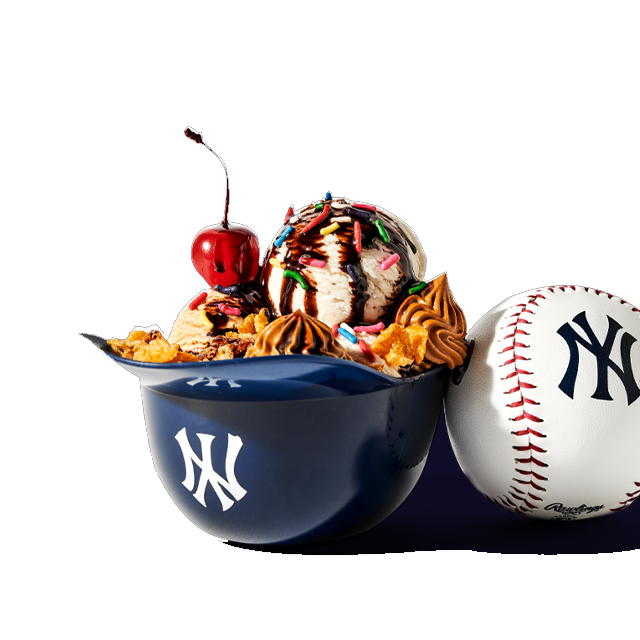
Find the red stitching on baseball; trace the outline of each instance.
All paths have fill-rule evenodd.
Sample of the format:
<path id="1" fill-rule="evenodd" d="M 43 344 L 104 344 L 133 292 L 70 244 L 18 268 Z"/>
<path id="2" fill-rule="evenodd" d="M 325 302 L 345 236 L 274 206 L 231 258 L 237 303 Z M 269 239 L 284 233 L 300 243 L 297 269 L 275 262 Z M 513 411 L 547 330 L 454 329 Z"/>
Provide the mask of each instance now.
<path id="1" fill-rule="evenodd" d="M 539 423 L 543 422 L 544 420 L 536 416 L 525 411 L 521 414 L 521 415 L 514 418 L 510 418 L 510 420 L 515 421 L 520 421 L 524 419 L 526 419 Z"/>
<path id="2" fill-rule="evenodd" d="M 525 496 L 527 497 L 523 497 L 525 492 L 519 491 L 519 493 L 523 494 L 523 496 L 515 495 L 513 493 L 509 492 L 509 496 L 510 494 L 514 499 L 518 500 L 522 500 L 530 506 L 535 509 L 539 508 L 538 507 L 529 503 L 527 503 L 527 498 L 530 498 L 538 501 L 542 501 L 543 499 L 535 495 L 530 493 Z"/>
<path id="3" fill-rule="evenodd" d="M 532 373 L 525 370 L 519 369 L 516 368 L 516 370 L 505 377 L 500 379 L 505 380 L 511 378 L 518 375 L 531 375 Z"/>
<path id="4" fill-rule="evenodd" d="M 532 450 L 541 453 L 546 453 L 547 451 L 531 443 L 529 445 L 525 446 L 513 446 L 513 449 L 520 451 L 527 451 Z"/>
<path id="5" fill-rule="evenodd" d="M 523 382 L 519 382 L 518 386 L 514 387 L 508 391 L 502 393 L 509 395 L 508 394 L 516 392 L 521 390 L 519 389 L 525 388 L 530 389 L 537 388 L 536 385 L 531 385 L 533 384 Z"/>
<path id="6" fill-rule="evenodd" d="M 640 492 L 636 492 L 633 494 L 626 494 L 630 497 L 627 500 L 620 502 L 621 506 L 617 508 L 611 508 L 610 511 L 620 511 L 626 508 L 631 504 L 639 497 Z M 639 483 L 633 483 L 639 486 Z"/>
<path id="7" fill-rule="evenodd" d="M 531 475 L 537 479 L 539 480 L 548 481 L 548 478 L 542 476 L 531 470 L 523 470 L 516 468 L 515 470 L 520 473 L 524 475 Z"/>
<path id="8" fill-rule="evenodd" d="M 530 335 L 530 334 L 520 329 L 516 329 L 513 333 L 506 336 L 501 340 L 504 340 L 509 339 L 513 337 L 517 334 L 528 335 L 526 336 Z"/>
<path id="9" fill-rule="evenodd" d="M 517 312 L 507 317 L 515 319 L 505 326 L 506 333 L 500 341 L 510 341 L 509 345 L 504 347 L 500 354 L 509 354 L 508 359 L 498 366 L 503 367 L 514 365 L 515 370 L 500 379 L 509 380 L 515 376 L 515 385 L 502 393 L 509 394 L 520 394 L 520 399 L 504 405 L 509 408 L 519 408 L 528 405 L 540 405 L 537 401 L 524 395 L 527 389 L 535 389 L 536 385 L 522 381 L 521 376 L 532 375 L 532 372 L 518 367 L 519 362 L 531 360 L 517 351 L 531 346 L 517 340 L 522 336 L 531 335 L 517 325 L 532 324 L 532 319 L 525 319 L 524 314 L 536 315 L 531 307 L 539 307 L 538 300 L 546 300 L 545 296 L 538 291 L 529 295 L 527 302 L 515 305 Z M 531 441 L 531 437 L 543 438 L 547 436 L 533 429 L 527 428 L 510 432 L 515 436 L 528 438 L 528 443 L 512 447 L 516 451 L 533 453 L 527 458 L 515 458 L 516 464 L 528 465 L 529 469 L 514 468 L 517 474 L 529 476 L 529 480 L 513 479 L 518 483 L 527 487 L 527 492 L 511 486 L 512 491 L 508 492 L 515 500 L 521 500 L 520 505 L 514 505 L 505 495 L 503 500 L 507 500 L 517 513 L 523 514 L 539 508 L 531 502 L 543 500 L 532 491 L 546 491 L 543 487 L 533 482 L 533 477 L 540 482 L 548 482 L 547 478 L 533 471 L 533 467 L 543 468 L 549 465 L 532 454 L 543 454 L 547 452 Z M 544 419 L 523 409 L 521 414 L 508 419 L 515 422 L 525 420 L 535 423 L 542 423 Z"/>
<path id="10" fill-rule="evenodd" d="M 520 324 L 532 325 L 532 319 L 527 320 L 522 314 L 536 315 L 531 306 L 539 307 L 537 300 L 546 298 L 539 290 L 528 295 L 528 302 L 515 304 L 516 312 L 506 317 L 515 319 L 502 328 L 512 331 L 504 336 L 498 341 L 512 341 L 510 346 L 505 347 L 499 354 L 509 353 L 510 357 L 498 367 L 503 367 L 515 364 L 515 370 L 505 375 L 501 380 L 509 380 L 515 377 L 517 385 L 502 393 L 507 394 L 519 393 L 522 399 L 505 405 L 509 408 L 515 408 L 541 404 L 525 396 L 523 391 L 527 389 L 536 389 L 535 385 L 520 380 L 521 376 L 532 375 L 533 372 L 518 368 L 518 361 L 532 360 L 517 353 L 516 349 L 529 348 L 524 343 L 516 341 L 518 335 L 531 335 L 517 326 Z M 493 500 L 485 495 L 490 502 L 512 508 L 515 513 L 526 514 L 538 508 L 528 500 L 543 500 L 531 492 L 533 490 L 545 492 L 545 488 L 535 483 L 533 479 L 525 480 L 513 478 L 514 481 L 522 485 L 530 485 L 525 498 L 525 492 L 512 486 L 508 492 L 515 500 L 522 500 L 521 505 L 516 505 L 505 495 Z M 547 478 L 533 471 L 533 466 L 548 467 L 546 463 L 532 455 L 528 458 L 515 458 L 516 464 L 528 464 L 531 468 L 526 470 L 515 467 L 516 473 L 533 478 L 541 482 L 549 482 Z M 517 437 L 526 437 L 547 438 L 546 434 L 528 428 L 512 431 L 511 434 Z M 508 420 L 516 422 L 526 420 L 536 423 L 545 422 L 542 418 L 523 410 L 521 414 Z M 514 445 L 513 449 L 519 451 L 533 451 L 540 454 L 548 452 L 530 441 L 528 445 Z M 620 502 L 621 506 L 610 511 L 620 511 L 640 497 L 640 490 L 627 494 L 627 500 Z M 553 294 L 570 290 L 575 292 L 579 289 L 573 285 L 559 285 L 546 288 L 547 291 Z M 592 291 L 597 295 L 603 294 L 602 290 L 580 287 L 587 292 Z M 629 305 L 634 312 L 640 312 L 638 308 Z M 616 296 L 606 294 L 610 300 Z M 630 304 L 621 299 L 621 304 Z M 640 487 L 640 482 L 635 482 L 636 487 Z"/>
<path id="11" fill-rule="evenodd" d="M 637 499 L 640 498 L 640 490 L 630 493 L 626 493 L 627 499 L 619 503 L 621 506 L 617 508 L 611 508 L 610 511 L 620 511 L 626 508 L 631 504 Z M 640 482 L 634 482 L 634 485 L 640 487 Z"/>
<path id="12" fill-rule="evenodd" d="M 522 400 L 508 404 L 504 405 L 511 408 L 516 408 L 524 405 L 525 403 L 535 405 L 539 405 L 540 403 L 524 397 L 522 397 Z"/>
<path id="13" fill-rule="evenodd" d="M 632 309 L 630 309 L 634 312 L 640 312 L 640 309 L 639 309 L 634 306 L 633 306 L 628 302 L 622 299 L 620 299 L 620 301 L 622 304 L 626 304 L 632 306 Z"/>
<path id="14" fill-rule="evenodd" d="M 505 352 L 513 350 L 518 347 L 521 348 L 528 348 L 529 345 L 524 345 L 526 344 L 514 342 L 512 346 L 506 347 L 500 352 L 498 353 L 505 353 Z"/>
<path id="15" fill-rule="evenodd" d="M 517 463 L 524 464 L 528 464 L 532 463 L 537 465 L 541 467 L 548 467 L 549 465 L 539 460 L 533 456 L 528 457 L 530 458 L 515 459 Z"/>
<path id="16" fill-rule="evenodd" d="M 535 436 L 537 437 L 544 438 L 548 437 L 546 435 L 536 431 L 535 431 L 530 428 L 526 428 L 528 429 L 517 431 L 512 431 L 511 434 L 513 435 L 520 436 L 530 434 Z"/>
<path id="17" fill-rule="evenodd" d="M 531 480 L 526 481 L 516 478 L 512 478 L 512 480 L 519 483 L 520 484 L 525 484 L 530 485 L 537 490 L 540 491 L 546 492 L 546 488 L 543 487 L 535 483 Z"/>
<path id="18" fill-rule="evenodd" d="M 528 358 L 521 356 L 516 355 L 511 359 L 507 361 L 501 365 L 499 366 L 506 366 L 510 364 L 512 364 L 518 360 L 524 360 L 522 361 L 530 360 L 530 358 Z"/>

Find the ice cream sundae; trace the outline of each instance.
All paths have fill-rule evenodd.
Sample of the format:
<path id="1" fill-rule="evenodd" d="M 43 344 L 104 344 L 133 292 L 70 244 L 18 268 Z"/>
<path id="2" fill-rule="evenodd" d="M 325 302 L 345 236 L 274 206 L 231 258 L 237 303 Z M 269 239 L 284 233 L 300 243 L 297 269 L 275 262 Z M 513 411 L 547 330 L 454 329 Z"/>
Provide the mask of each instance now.
<path id="1" fill-rule="evenodd" d="M 261 263 L 256 235 L 247 227 L 228 221 L 229 195 L 228 178 L 223 221 L 198 232 L 191 248 L 192 262 L 209 286 L 204 291 L 185 293 L 185 303 L 167 337 L 154 329 L 135 328 L 123 341 L 82 334 L 121 367 L 139 378 L 150 448 L 156 470 L 171 498 L 194 524 L 221 539 L 250 544 L 298 544 L 338 538 L 366 531 L 389 516 L 406 499 L 422 473 L 441 411 L 449 370 L 464 362 L 466 322 L 451 293 L 445 273 L 427 280 L 425 254 L 414 232 L 387 209 L 330 194 L 299 209 L 289 207 L 284 216 L 275 211 L 277 229 Z M 196 131 L 187 128 L 186 136 L 210 150 L 224 164 Z"/>
<path id="2" fill-rule="evenodd" d="M 463 362 L 467 350 L 465 317 L 450 292 L 446 274 L 425 282 L 426 258 L 419 241 L 409 226 L 383 208 L 326 193 L 325 197 L 296 211 L 291 206 L 259 266 L 257 237 L 248 227 L 228 222 L 229 192 L 227 172 L 227 192 L 223 222 L 200 231 L 191 247 L 193 264 L 211 287 L 191 300 L 180 313 L 166 341 L 176 353 L 162 362 L 178 362 L 182 359 L 219 360 L 266 355 L 319 354 L 352 360 L 396 377 L 418 374 L 441 363 L 452 369 Z M 110 345 L 117 355 L 155 361 L 157 349 L 130 347 L 137 340 L 150 344 L 149 333 L 142 332 L 123 341 L 111 340 Z M 201 135 L 188 127 L 184 134 L 211 151 L 227 170 L 221 158 L 204 143 Z"/>

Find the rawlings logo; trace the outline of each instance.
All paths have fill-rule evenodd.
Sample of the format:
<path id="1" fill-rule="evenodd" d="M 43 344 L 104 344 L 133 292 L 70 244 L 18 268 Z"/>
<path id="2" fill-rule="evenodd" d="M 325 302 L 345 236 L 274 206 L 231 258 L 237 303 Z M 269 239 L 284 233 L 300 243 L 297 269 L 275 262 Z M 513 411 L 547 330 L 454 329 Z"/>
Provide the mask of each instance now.
<path id="1" fill-rule="evenodd" d="M 567 396 L 573 399 L 575 386 L 579 365 L 579 354 L 578 343 L 595 356 L 597 363 L 597 386 L 592 398 L 603 400 L 612 400 L 608 387 L 608 373 L 610 369 L 616 374 L 624 385 L 629 406 L 640 397 L 640 390 L 632 372 L 631 355 L 631 347 L 637 339 L 627 332 L 623 333 L 620 344 L 620 354 L 622 367 L 611 360 L 610 356 L 615 338 L 622 326 L 615 320 L 607 316 L 609 324 L 607 333 L 604 343 L 600 343 L 587 320 L 585 310 L 574 317 L 572 321 L 582 328 L 588 337 L 588 341 L 577 333 L 568 322 L 561 326 L 557 331 L 567 342 L 570 352 L 570 360 L 565 374 L 559 387 Z"/>
<path id="2" fill-rule="evenodd" d="M 239 452 L 243 444 L 241 437 L 228 434 L 228 439 L 225 463 L 226 480 L 219 476 L 213 469 L 212 465 L 211 446 L 215 436 L 209 434 L 195 433 L 201 442 L 202 459 L 197 457 L 190 444 L 184 427 L 176 434 L 175 438 L 179 444 L 185 461 L 185 479 L 182 483 L 189 491 L 193 491 L 195 484 L 194 462 L 201 470 L 198 486 L 193 496 L 206 508 L 205 493 L 208 483 L 211 485 L 221 503 L 224 512 L 236 503 L 222 491 L 223 487 L 237 502 L 244 497 L 247 492 L 238 482 L 235 476 L 235 463 Z"/>
<path id="3" fill-rule="evenodd" d="M 578 507 L 566 507 L 561 503 L 551 503 L 544 508 L 548 511 L 552 510 L 563 515 L 563 516 L 574 517 L 583 514 L 596 512 L 604 508 L 604 505 L 594 506 L 587 506 L 583 504 Z"/>

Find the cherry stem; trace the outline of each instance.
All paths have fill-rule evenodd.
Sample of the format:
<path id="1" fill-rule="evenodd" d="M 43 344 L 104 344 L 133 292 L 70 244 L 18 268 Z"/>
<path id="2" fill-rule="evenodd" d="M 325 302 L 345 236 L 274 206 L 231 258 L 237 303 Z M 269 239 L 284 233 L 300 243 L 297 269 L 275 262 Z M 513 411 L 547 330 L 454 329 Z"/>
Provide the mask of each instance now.
<path id="1" fill-rule="evenodd" d="M 222 223 L 222 225 L 226 230 L 228 226 L 229 192 L 229 178 L 227 169 L 223 159 L 204 142 L 201 134 L 190 127 L 187 127 L 184 132 L 185 136 L 193 140 L 197 143 L 202 144 L 212 153 L 218 158 L 224 168 L 227 182 L 225 207 L 224 216 Z"/>

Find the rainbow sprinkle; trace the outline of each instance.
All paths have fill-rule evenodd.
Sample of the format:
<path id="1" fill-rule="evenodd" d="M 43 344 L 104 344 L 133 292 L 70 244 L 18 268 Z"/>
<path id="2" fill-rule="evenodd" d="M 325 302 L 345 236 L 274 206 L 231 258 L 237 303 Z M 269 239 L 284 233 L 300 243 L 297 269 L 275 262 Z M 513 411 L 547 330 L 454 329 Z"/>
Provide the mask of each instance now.
<path id="1" fill-rule="evenodd" d="M 379 219 L 376 219 L 374 223 L 377 229 L 380 236 L 385 243 L 389 243 L 390 241 L 389 237 L 382 223 Z"/>
<path id="2" fill-rule="evenodd" d="M 327 191 L 325 196 L 325 200 L 332 200 L 332 195 L 330 191 Z"/>
<path id="3" fill-rule="evenodd" d="M 189 303 L 189 309 L 192 310 L 196 310 L 199 305 L 204 302 L 207 298 L 207 293 L 208 292 L 204 291 L 197 296 Z"/>
<path id="4" fill-rule="evenodd" d="M 301 231 L 300 233 L 303 234 L 307 232 L 314 227 L 325 220 L 328 216 L 330 211 L 330 204 L 325 204 L 322 208 L 322 212 L 308 223 Z M 317 204 L 316 209 L 317 211 Z"/>
<path id="5" fill-rule="evenodd" d="M 375 206 L 363 203 L 353 203 L 353 205 L 352 206 L 357 208 L 375 213 L 377 212 L 377 208 Z"/>
<path id="6" fill-rule="evenodd" d="M 318 202 L 320 203 L 316 203 L 314 206 L 315 211 L 318 211 L 322 209 L 324 205 L 322 202 Z"/>
<path id="7" fill-rule="evenodd" d="M 364 220 L 369 221 L 371 216 L 370 211 L 358 210 L 351 207 L 347 206 L 347 207 L 343 209 L 343 213 L 352 216 L 358 217 Z"/>
<path id="8" fill-rule="evenodd" d="M 327 235 L 334 232 L 335 231 L 339 228 L 339 224 L 335 222 L 334 223 L 328 226 L 321 229 L 320 232 L 323 235 Z"/>
<path id="9" fill-rule="evenodd" d="M 200 312 L 200 317 L 203 324 L 209 331 L 213 329 L 214 327 L 213 323 L 211 322 L 207 316 L 206 310 L 204 309 L 203 308 Z"/>
<path id="10" fill-rule="evenodd" d="M 358 341 L 354 334 L 346 330 L 341 326 L 338 329 L 338 333 L 354 344 L 356 344 Z"/>
<path id="11" fill-rule="evenodd" d="M 269 263 L 276 267 L 283 269 L 285 268 L 285 265 L 276 259 L 275 258 L 271 258 L 270 260 L 269 258 Z"/>
<path id="12" fill-rule="evenodd" d="M 218 304 L 218 309 L 223 313 L 227 315 L 230 315 L 237 316 L 241 315 L 241 310 L 237 308 L 227 306 L 227 305 L 223 303 L 219 303 L 221 304 Z"/>
<path id="13" fill-rule="evenodd" d="M 409 289 L 409 294 L 413 294 L 418 292 L 425 288 L 428 284 L 424 281 L 421 281 L 419 284 Z"/>
<path id="14" fill-rule="evenodd" d="M 359 222 L 356 220 L 353 227 L 353 236 L 355 248 L 358 253 L 361 253 L 362 249 L 362 237 L 361 228 Z"/>
<path id="15" fill-rule="evenodd" d="M 385 326 L 383 322 L 380 322 L 374 325 L 364 326 L 358 326 L 354 327 L 354 332 L 367 333 L 376 333 L 383 330 Z"/>
<path id="16" fill-rule="evenodd" d="M 275 247 L 279 247 L 284 241 L 284 240 L 289 233 L 294 229 L 291 225 L 287 226 L 282 234 L 278 239 L 274 241 L 274 245 Z"/>
<path id="17" fill-rule="evenodd" d="M 399 254 L 395 253 L 394 253 L 382 262 L 380 265 L 381 270 L 386 270 L 389 268 L 394 264 L 400 260 L 400 258 Z"/>
<path id="18" fill-rule="evenodd" d="M 357 274 L 353 265 L 349 264 L 346 267 L 347 272 L 353 281 L 353 282 L 357 283 L 359 280 L 359 278 Z"/>
<path id="19" fill-rule="evenodd" d="M 303 277 L 298 273 L 294 271 L 288 270 L 284 270 L 283 277 L 289 277 L 295 280 L 299 283 L 303 290 L 308 290 L 309 286 Z"/>
<path id="20" fill-rule="evenodd" d="M 299 262 L 304 265 L 311 266 L 319 268 L 323 268 L 326 264 L 326 261 L 307 257 L 299 257 Z"/>
<path id="21" fill-rule="evenodd" d="M 227 287 L 223 286 L 219 284 L 214 285 L 214 290 L 226 295 L 239 293 L 239 289 L 238 285 L 231 285 Z"/>
<path id="22" fill-rule="evenodd" d="M 369 346 L 363 339 L 358 339 L 357 343 L 361 351 L 370 362 L 373 363 L 376 361 L 376 356 L 373 352 Z"/>
<path id="23" fill-rule="evenodd" d="M 345 323 L 341 323 L 339 326 L 343 328 L 346 331 L 352 334 L 353 335 L 355 335 L 355 333 L 353 329 L 348 325 Z"/>

